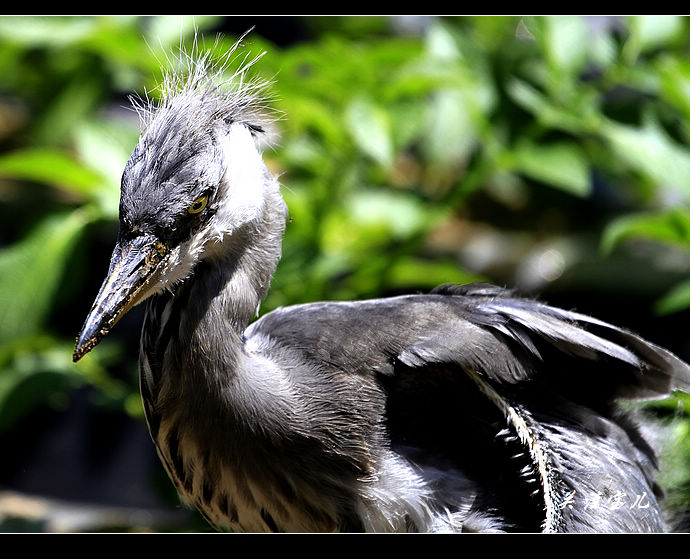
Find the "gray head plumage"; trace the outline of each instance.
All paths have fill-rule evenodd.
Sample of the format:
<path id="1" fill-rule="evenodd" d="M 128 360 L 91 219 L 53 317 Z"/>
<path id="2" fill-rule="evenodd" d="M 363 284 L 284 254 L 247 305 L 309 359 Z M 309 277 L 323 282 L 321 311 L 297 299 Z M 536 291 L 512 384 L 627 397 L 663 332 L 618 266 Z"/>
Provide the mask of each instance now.
<path id="1" fill-rule="evenodd" d="M 266 82 L 246 79 L 246 72 L 262 55 L 248 61 L 246 57 L 238 69 L 227 78 L 227 68 L 239 41 L 217 64 L 212 63 L 209 53 L 194 56 L 181 52 L 177 71 L 167 74 L 161 86 L 160 102 L 156 103 L 148 100 L 132 99 L 141 121 L 141 138 L 130 157 L 122 176 L 120 211 L 123 228 L 152 227 L 156 233 L 179 240 L 181 226 L 176 219 L 185 216 L 184 209 L 197 198 L 205 194 L 211 196 L 213 188 L 220 184 L 227 165 L 223 152 L 225 140 L 235 124 L 240 124 L 250 131 L 256 146 L 262 146 L 268 139 L 272 121 L 265 108 L 264 97 Z"/>
<path id="2" fill-rule="evenodd" d="M 84 351 L 75 352 L 76 359 L 92 348 L 127 310 L 152 295 L 173 287 L 190 275 L 199 261 L 205 257 L 229 250 L 223 243 L 236 231 L 260 219 L 267 199 L 278 192 L 278 184 L 268 172 L 261 156 L 261 150 L 270 140 L 274 115 L 264 107 L 267 82 L 247 79 L 247 71 L 262 55 L 249 59 L 246 55 L 235 72 L 227 72 L 240 41 L 216 63 L 212 62 L 210 53 L 188 55 L 182 50 L 177 70 L 168 74 L 161 85 L 160 102 L 132 99 L 141 122 L 141 136 L 126 165 L 121 179 L 120 230 L 109 273 L 127 277 L 121 281 L 117 308 L 110 308 L 110 301 L 99 297 L 94 304 L 105 318 L 105 322 L 85 329 L 82 336 Z"/>

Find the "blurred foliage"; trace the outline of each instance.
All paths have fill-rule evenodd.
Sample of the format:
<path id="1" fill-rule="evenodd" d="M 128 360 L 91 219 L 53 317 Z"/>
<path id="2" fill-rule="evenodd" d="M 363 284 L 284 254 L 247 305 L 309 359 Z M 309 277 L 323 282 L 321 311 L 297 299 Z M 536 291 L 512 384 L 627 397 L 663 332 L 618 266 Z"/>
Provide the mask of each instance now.
<path id="1" fill-rule="evenodd" d="M 291 216 L 281 263 L 262 313 L 281 305 L 324 299 L 362 298 L 483 279 L 515 286 L 527 293 L 580 290 L 646 301 L 659 316 L 690 309 L 690 21 L 681 17 L 553 17 L 299 17 L 299 34 L 283 45 L 274 43 L 262 17 L 244 42 L 250 54 L 269 53 L 251 71 L 273 81 L 269 89 L 280 141 L 264 155 L 271 170 L 280 174 Z M 141 418 L 136 373 L 136 354 L 128 354 L 123 325 L 78 365 L 71 364 L 71 345 L 106 270 L 116 230 L 120 173 L 138 137 L 137 114 L 127 109 L 130 92 L 156 97 L 162 66 L 181 44 L 192 45 L 196 26 L 201 47 L 213 47 L 221 56 L 245 29 L 232 29 L 232 18 L 118 17 L 0 17 L 0 433 L 17 427 L 36 405 L 63 406 L 76 386 L 93 386 L 102 404 Z M 658 406 L 672 410 L 679 449 L 688 447 L 688 400 L 680 396 Z M 675 455 L 668 482 L 689 489 L 690 451 Z"/>

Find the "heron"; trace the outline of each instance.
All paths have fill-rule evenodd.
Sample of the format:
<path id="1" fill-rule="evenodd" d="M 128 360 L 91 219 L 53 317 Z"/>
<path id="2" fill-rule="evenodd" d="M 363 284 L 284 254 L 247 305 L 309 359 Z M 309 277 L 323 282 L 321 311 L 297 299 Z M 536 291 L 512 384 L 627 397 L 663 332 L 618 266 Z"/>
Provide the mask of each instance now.
<path id="1" fill-rule="evenodd" d="M 184 69 L 167 75 L 160 100 L 135 103 L 141 122 L 141 134 L 122 173 L 118 233 L 109 268 L 76 342 L 74 362 L 92 350 L 134 305 L 146 304 L 138 356 L 140 387 L 148 429 L 162 463 L 184 503 L 199 510 L 214 529 L 251 532 L 581 532 L 641 532 L 666 530 L 661 491 L 656 481 L 657 453 L 639 421 L 619 404 L 624 401 L 659 398 L 690 387 L 690 368 L 680 358 L 630 331 L 577 312 L 557 308 L 491 284 L 443 285 L 429 292 L 354 301 L 323 301 L 278 308 L 256 319 L 280 257 L 288 213 L 277 178 L 266 167 L 263 151 L 271 123 L 258 82 L 244 79 L 247 63 L 228 80 L 208 55 L 198 55 Z"/>

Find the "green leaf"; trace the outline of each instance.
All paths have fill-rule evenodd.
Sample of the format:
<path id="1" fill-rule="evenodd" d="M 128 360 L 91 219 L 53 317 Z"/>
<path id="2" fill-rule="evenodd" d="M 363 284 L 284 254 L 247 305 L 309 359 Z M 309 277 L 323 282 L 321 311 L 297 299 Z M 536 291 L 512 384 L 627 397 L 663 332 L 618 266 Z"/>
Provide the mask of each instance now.
<path id="1" fill-rule="evenodd" d="M 51 86 L 50 94 L 42 104 L 41 110 L 38 114 L 33 126 L 34 142 L 43 145 L 63 145 L 69 141 L 69 133 L 73 126 L 89 115 L 97 111 L 107 93 L 107 78 L 104 72 L 97 69 L 87 63 L 83 56 L 75 58 L 75 67 L 64 82 L 54 82 Z"/>
<path id="2" fill-rule="evenodd" d="M 426 123 L 425 106 L 424 101 L 415 101 L 403 102 L 390 106 L 389 111 L 389 117 L 391 122 L 392 136 L 395 145 L 395 149 L 399 152 L 403 151 L 419 138 L 424 132 Z"/>
<path id="3" fill-rule="evenodd" d="M 39 148 L 27 148 L 7 153 L 0 156 L 0 177 L 4 178 L 33 181 L 60 187 L 71 192 L 90 198 L 96 194 L 103 182 L 103 175 L 81 164 L 65 153 L 57 149 Z"/>
<path id="4" fill-rule="evenodd" d="M 24 16 L 10 17 L 0 17 L 0 36 L 4 41 L 13 42 L 33 48 L 44 46 L 61 46 L 73 44 L 90 35 L 97 24 L 97 18 L 64 16 L 60 17 L 51 16 L 35 17 Z"/>
<path id="5" fill-rule="evenodd" d="M 145 30 L 147 41 L 150 45 L 162 46 L 164 48 L 179 45 L 181 37 L 186 37 L 192 35 L 197 31 L 207 28 L 214 24 L 219 24 L 219 16 L 186 16 L 159 15 L 147 17 L 147 25 Z"/>
<path id="6" fill-rule="evenodd" d="M 429 105 L 429 113 L 426 134 L 423 140 L 424 150 L 431 163 L 446 166 L 454 166 L 462 164 L 466 161 L 477 142 L 478 136 L 473 115 L 475 107 L 471 103 L 466 93 L 459 90 L 444 89 L 436 92 Z"/>
<path id="7" fill-rule="evenodd" d="M 447 62 L 459 59 L 461 56 L 459 49 L 454 39 L 451 34 L 445 26 L 436 24 L 432 26 L 425 38 L 426 44 L 426 52 L 433 58 Z"/>
<path id="8" fill-rule="evenodd" d="M 361 190 L 350 196 L 346 203 L 346 209 L 349 224 L 365 228 L 379 225 L 385 227 L 395 238 L 404 239 L 437 223 L 447 215 L 447 210 L 432 209 L 422 204 L 418 199 L 411 195 L 385 190 Z"/>
<path id="9" fill-rule="evenodd" d="M 543 25 L 543 36 L 542 43 L 549 61 L 556 69 L 569 74 L 573 74 L 580 70 L 586 62 L 589 42 L 588 30 L 585 19 L 580 16 L 552 16 L 539 19 Z"/>
<path id="10" fill-rule="evenodd" d="M 385 167 L 390 167 L 393 162 L 393 143 L 391 135 L 391 126 L 387 113 L 370 99 L 364 96 L 359 96 L 352 100 L 346 110 L 345 117 L 345 122 L 356 144 L 360 150 L 379 164 Z"/>
<path id="11" fill-rule="evenodd" d="M 506 91 L 515 103 L 534 115 L 540 124 L 546 127 L 550 127 L 575 134 L 580 134 L 584 132 L 590 132 L 593 125 L 589 119 L 584 119 L 582 114 L 574 114 L 556 104 L 546 95 L 527 82 L 515 78 L 509 80 L 506 84 Z"/>
<path id="12" fill-rule="evenodd" d="M 343 131 L 341 121 L 328 106 L 317 99 L 307 95 L 301 97 L 297 95 L 292 95 L 282 101 L 280 109 L 290 115 L 290 119 L 284 125 L 288 133 L 292 136 L 299 136 L 306 130 L 314 132 L 320 136 L 320 144 L 341 150 L 348 136 Z"/>
<path id="13" fill-rule="evenodd" d="M 669 188 L 682 195 L 684 199 L 690 200 L 690 153 L 686 148 L 673 141 L 655 122 L 649 120 L 641 129 L 609 121 L 604 122 L 600 131 L 608 141 L 619 159 L 654 183 L 657 188 Z"/>
<path id="14" fill-rule="evenodd" d="M 684 113 L 686 121 L 690 118 L 690 63 L 685 56 L 674 57 L 672 56 L 665 56 L 656 67 L 660 80 L 661 93 L 664 99 Z"/>
<path id="15" fill-rule="evenodd" d="M 676 40 L 681 34 L 683 30 L 683 19 L 679 16 L 654 16 L 649 15 L 645 16 L 634 16 L 629 19 L 631 34 L 641 53 L 655 48 L 664 46 Z"/>
<path id="16" fill-rule="evenodd" d="M 4 369 L 0 375 L 0 433 L 5 432 L 14 427 L 19 420 L 34 409 L 50 400 L 55 400 L 57 396 L 63 396 L 77 385 L 74 382 L 77 378 L 61 372 L 57 373 L 50 371 L 31 372 L 19 374 L 12 370 Z"/>
<path id="17" fill-rule="evenodd" d="M 690 212 L 682 209 L 674 209 L 664 213 L 645 213 L 621 217 L 609 224 L 604 232 L 601 245 L 604 252 L 609 253 L 619 244 L 625 240 L 633 238 L 649 239 L 660 242 L 682 246 L 690 250 Z"/>
<path id="18" fill-rule="evenodd" d="M 138 140 L 139 130 L 135 125 L 131 127 L 116 123 L 85 122 L 76 127 L 73 133 L 75 146 L 79 159 L 89 169 L 98 169 L 102 174 L 100 184 L 89 194 L 91 199 L 97 202 L 104 217 L 116 219 L 118 214 L 120 190 L 120 181 L 122 173 L 131 152 Z"/>
<path id="19" fill-rule="evenodd" d="M 675 286 L 660 299 L 659 299 L 655 305 L 655 310 L 660 314 L 669 314 L 684 310 L 690 307 L 690 279 Z"/>
<path id="20" fill-rule="evenodd" d="M 121 63 L 133 66 L 154 69 L 159 66 L 154 57 L 149 46 L 145 43 L 141 29 L 138 28 L 136 20 L 131 20 L 129 16 L 110 16 L 108 17 L 99 17 L 96 21 L 98 25 L 92 34 L 87 37 L 80 46 L 98 53 L 111 63 Z"/>
<path id="21" fill-rule="evenodd" d="M 590 195 L 591 186 L 588 161 L 585 155 L 579 147 L 572 143 L 557 143 L 546 145 L 541 145 L 522 140 L 516 147 L 512 154 L 512 169 L 545 184 L 565 191 L 576 196 L 583 197 Z"/>
<path id="22" fill-rule="evenodd" d="M 463 284 L 487 280 L 484 278 L 470 273 L 460 267 L 454 262 L 450 261 L 428 260 L 411 256 L 405 256 L 396 259 L 386 274 L 386 287 L 391 288 L 425 288 L 430 289 L 446 283 L 452 283 Z"/>
<path id="23" fill-rule="evenodd" d="M 39 224 L 24 240 L 0 251 L 0 341 L 4 342 L 37 332 L 49 311 L 71 250 L 83 231 L 85 226 L 93 217 L 93 212 L 84 207 L 65 215 L 52 215 Z"/>
<path id="24" fill-rule="evenodd" d="M 107 371 L 107 366 L 119 357 L 119 347 L 110 340 L 105 340 L 99 348 L 99 352 L 90 355 L 76 364 L 72 362 L 73 341 L 69 340 L 57 340 L 46 334 L 18 340 L 14 343 L 5 344 L 0 347 L 0 432 L 6 431 L 35 407 L 45 404 L 64 403 L 69 397 L 69 392 L 76 387 L 87 383 L 96 388 L 101 402 L 123 407 L 132 390 L 121 380 L 111 377 Z"/>

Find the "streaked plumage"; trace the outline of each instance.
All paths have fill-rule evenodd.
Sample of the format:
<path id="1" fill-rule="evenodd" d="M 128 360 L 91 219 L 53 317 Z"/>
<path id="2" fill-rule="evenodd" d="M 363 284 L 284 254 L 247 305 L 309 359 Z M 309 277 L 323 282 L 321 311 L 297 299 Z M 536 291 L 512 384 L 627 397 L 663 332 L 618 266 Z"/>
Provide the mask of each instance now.
<path id="1" fill-rule="evenodd" d="M 175 76 L 161 106 L 142 106 L 143 134 L 123 173 L 120 210 L 121 228 L 109 272 L 78 340 L 75 360 L 95 346 L 126 310 L 146 299 L 147 310 L 141 338 L 140 365 L 141 389 L 149 428 L 164 465 L 181 496 L 218 528 L 251 531 L 651 531 L 663 530 L 654 452 L 633 420 L 618 409 L 617 398 L 656 398 L 690 386 L 690 368 L 675 356 L 629 332 L 582 315 L 550 307 L 490 285 L 443 286 L 428 294 L 353 302 L 323 302 L 278 309 L 252 323 L 277 265 L 287 212 L 276 180 L 268 173 L 257 146 L 266 127 L 254 85 L 225 89 L 202 59 L 193 62 L 187 81 Z M 198 200 L 203 212 L 189 211 Z"/>

